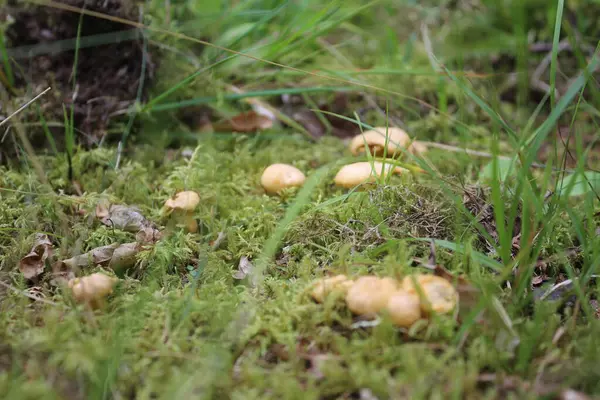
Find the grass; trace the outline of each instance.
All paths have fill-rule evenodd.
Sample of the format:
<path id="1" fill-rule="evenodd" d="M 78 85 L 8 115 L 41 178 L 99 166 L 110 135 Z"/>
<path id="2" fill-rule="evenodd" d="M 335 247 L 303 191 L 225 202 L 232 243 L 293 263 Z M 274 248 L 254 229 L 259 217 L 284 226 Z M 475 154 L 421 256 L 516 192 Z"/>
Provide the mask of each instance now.
<path id="1" fill-rule="evenodd" d="M 323 8 L 319 2 L 248 1 L 174 4 L 167 18 L 163 2 L 146 2 L 146 13 L 153 18 L 143 37 L 149 53 L 156 43 L 182 52 L 164 51 L 149 101 L 131 108 L 117 133 L 122 145 L 83 149 L 75 146 L 75 123 L 65 108 L 65 153 L 56 139 L 34 156 L 26 154 L 0 169 L 0 389 L 9 398 L 368 398 L 369 393 L 378 398 L 550 398 L 570 389 L 593 395 L 599 394 L 597 365 L 599 332 L 596 279 L 600 247 L 597 233 L 598 187 L 593 157 L 595 141 L 583 142 L 597 127 L 596 53 L 584 54 L 583 45 L 596 49 L 597 28 L 581 15 L 577 27 L 587 40 L 582 44 L 565 15 L 574 11 L 560 0 L 540 17 L 538 0 L 506 2 L 520 5 L 507 14 L 490 1 L 481 1 L 481 12 L 474 12 L 461 2 L 452 8 L 449 2 L 333 2 Z M 217 119 L 226 119 L 250 107 L 243 100 L 257 99 L 276 106 L 281 95 L 304 97 L 305 109 L 315 109 L 341 91 L 350 94 L 345 115 L 317 109 L 328 132 L 337 121 L 352 121 L 362 129 L 403 124 L 415 138 L 488 152 L 492 156 L 476 158 L 432 147 L 422 159 L 406 152 L 399 163 L 425 172 L 382 177 L 373 185 L 346 191 L 332 185 L 333 176 L 344 163 L 376 160 L 372 154 L 353 158 L 342 139 L 327 135 L 316 140 L 282 125 L 254 135 L 220 133 L 199 134 L 179 121 L 177 112 L 198 105 L 208 106 Z M 327 274 L 401 276 L 426 269 L 433 241 L 436 262 L 469 282 L 477 296 L 462 291 L 459 318 L 439 316 L 405 330 L 396 329 L 386 315 L 367 328 L 334 298 L 319 306 L 307 294 L 312 281 Z M 50 261 L 40 282 L 26 282 L 18 270 L 19 259 L 30 251 L 35 233 L 46 232 L 56 246 L 51 261 L 64 259 L 107 244 L 134 242 L 136 235 L 100 224 L 92 215 L 100 199 L 139 207 L 146 218 L 165 228 L 165 237 L 154 245 L 143 247 L 132 270 L 115 272 L 121 279 L 106 308 L 95 313 L 73 303 L 68 290 L 53 285 Z M 198 234 L 185 234 L 160 212 L 165 200 L 180 190 L 196 190 L 202 199 L 194 215 L 201 225 Z M 265 195 L 259 184 L 263 168 L 274 162 L 290 163 L 308 174 L 305 185 L 276 197 Z M 549 53 L 548 92 L 538 102 L 532 94 L 531 70 Z M 539 39 L 552 44 L 546 54 L 532 52 L 527 34 L 534 26 Z M 556 127 L 569 127 L 567 147 L 577 161 L 568 167 Z M 240 281 L 232 276 L 244 256 L 255 266 L 250 276 Z M 2 41 L 3 75 L 13 87 L 14 67 Z M 499 52 L 517 65 L 506 70 L 489 55 Z M 574 46 L 573 57 L 558 52 L 559 42 L 566 37 Z M 516 73 L 512 102 L 500 88 Z M 568 279 L 572 281 L 568 292 L 547 291 Z M 47 137 L 54 123 L 40 116 L 39 121 Z M 538 157 L 544 146 L 554 146 L 540 165 Z M 51 303 L 30 300 L 38 290 Z M 70 195 L 74 179 L 84 194 Z M 503 36 L 512 46 L 484 39 Z M 46 183 L 33 168 L 40 162 Z M 232 93 L 231 84 L 243 87 L 243 93 Z M 85 274 L 105 269 L 90 265 Z M 73 44 L 76 55 L 82 26 Z M 456 27 L 464 36 L 446 34 Z M 202 24 L 202 40 L 194 29 Z M 192 148 L 191 158 L 181 149 Z"/>

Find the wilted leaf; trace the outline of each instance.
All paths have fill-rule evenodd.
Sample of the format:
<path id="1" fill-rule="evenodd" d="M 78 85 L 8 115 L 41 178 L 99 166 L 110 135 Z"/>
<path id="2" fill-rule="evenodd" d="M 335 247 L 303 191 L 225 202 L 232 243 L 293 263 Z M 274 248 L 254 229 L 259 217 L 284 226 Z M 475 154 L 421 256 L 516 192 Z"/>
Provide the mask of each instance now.
<path id="1" fill-rule="evenodd" d="M 136 257 L 140 250 L 140 245 L 136 242 L 130 243 L 123 244 L 116 248 L 108 265 L 112 269 L 115 271 L 122 270 L 129 268 L 135 265 Z"/>
<path id="2" fill-rule="evenodd" d="M 146 226 L 140 230 L 136 235 L 136 242 L 143 244 L 154 244 L 162 238 L 162 233 L 156 228 L 152 226 Z"/>
<path id="3" fill-rule="evenodd" d="M 46 259 L 52 254 L 52 244 L 46 234 L 36 234 L 35 241 L 31 251 L 20 260 L 19 264 L 19 268 L 23 275 L 27 279 L 32 279 L 43 273 Z"/>
<path id="4" fill-rule="evenodd" d="M 254 267 L 253 265 L 247 257 L 243 256 L 239 261 L 238 270 L 234 272 L 233 276 L 235 280 L 236 279 L 241 280 L 246 278 L 252 271 Z"/>
<path id="5" fill-rule="evenodd" d="M 92 250 L 90 252 L 79 255 L 73 257 L 62 261 L 69 269 L 74 270 L 78 270 L 86 267 L 90 265 L 103 265 L 109 263 L 115 250 L 120 245 L 115 243 L 110 245 L 99 247 Z"/>
<path id="6" fill-rule="evenodd" d="M 254 111 L 249 111 L 237 115 L 222 123 L 218 124 L 213 124 L 213 128 L 217 131 L 230 130 L 234 132 L 249 133 L 259 130 L 263 130 L 271 128 L 273 125 L 273 121 L 264 115 L 261 115 Z"/>
<path id="7" fill-rule="evenodd" d="M 150 224 L 137 208 L 120 205 L 111 205 L 107 210 L 99 205 L 96 210 L 96 215 L 100 218 L 103 224 L 114 228 L 130 232 L 137 232 L 143 229 Z"/>
<path id="8" fill-rule="evenodd" d="M 55 272 L 63 271 L 76 271 L 87 267 L 91 265 L 100 265 L 107 266 L 115 271 L 128 268 L 134 265 L 136 261 L 136 256 L 141 249 L 140 243 L 136 242 L 121 244 L 113 244 L 96 248 L 86 253 L 58 262 L 54 267 Z"/>

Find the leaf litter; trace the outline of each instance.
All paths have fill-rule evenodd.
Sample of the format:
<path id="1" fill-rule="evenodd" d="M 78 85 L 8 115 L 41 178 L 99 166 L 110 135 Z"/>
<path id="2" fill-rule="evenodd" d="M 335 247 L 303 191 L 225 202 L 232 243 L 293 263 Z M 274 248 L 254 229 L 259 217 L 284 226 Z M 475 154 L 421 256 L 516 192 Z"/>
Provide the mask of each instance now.
<path id="1" fill-rule="evenodd" d="M 38 233 L 35 236 L 34 244 L 30 252 L 21 259 L 19 263 L 19 269 L 25 278 L 29 280 L 35 279 L 43 273 L 44 271 L 47 259 L 52 256 L 53 246 L 47 235 Z"/>

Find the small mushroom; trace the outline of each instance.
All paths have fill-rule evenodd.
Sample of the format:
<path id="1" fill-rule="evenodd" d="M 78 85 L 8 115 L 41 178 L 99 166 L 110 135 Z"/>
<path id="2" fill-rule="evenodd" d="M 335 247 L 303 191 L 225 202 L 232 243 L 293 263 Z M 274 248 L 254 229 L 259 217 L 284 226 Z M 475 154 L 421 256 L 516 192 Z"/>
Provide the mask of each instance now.
<path id="1" fill-rule="evenodd" d="M 420 288 L 424 297 L 421 300 L 421 310 L 425 313 L 429 313 L 433 312 L 442 314 L 452 311 L 456 306 L 458 302 L 458 293 L 452 284 L 444 278 L 433 275 L 418 274 L 418 275 L 409 276 L 405 277 L 402 283 L 402 287 L 405 291 L 419 295 L 419 292 L 415 286 L 415 282 Z"/>
<path id="2" fill-rule="evenodd" d="M 178 193 L 173 197 L 168 199 L 165 203 L 165 207 L 168 213 L 172 213 L 177 223 L 185 226 L 188 232 L 195 233 L 198 229 L 198 225 L 194 217 L 194 211 L 199 203 L 200 199 L 199 195 L 193 191 L 184 191 Z"/>
<path id="3" fill-rule="evenodd" d="M 382 156 L 385 152 L 387 140 L 387 155 L 391 156 L 398 153 L 402 153 L 400 149 L 405 148 L 414 153 L 424 153 L 427 149 L 424 144 L 411 140 L 410 136 L 402 129 L 395 127 L 377 127 L 354 137 L 350 143 L 350 151 L 355 155 L 365 152 L 365 146 L 369 147 L 371 153 L 378 156 Z"/>
<path id="4" fill-rule="evenodd" d="M 384 169 L 384 164 L 375 160 L 374 162 L 359 162 L 347 165 L 341 168 L 334 179 L 335 184 L 347 188 L 351 188 L 366 182 L 375 181 L 377 177 L 381 176 L 384 170 L 386 175 L 391 173 L 396 174 L 400 174 L 406 172 L 406 169 L 386 163 Z"/>
<path id="5" fill-rule="evenodd" d="M 304 174 L 298 169 L 290 165 L 277 163 L 279 164 L 273 164 L 265 169 L 261 177 L 261 184 L 268 194 L 276 194 L 286 188 L 295 187 L 299 187 L 303 185 L 306 178 Z"/>
<path id="6" fill-rule="evenodd" d="M 394 324 L 400 327 L 410 327 L 415 322 L 421 318 L 421 309 L 419 296 L 415 293 L 404 290 L 398 290 L 392 294 L 387 303 L 387 310 Z"/>
<path id="7" fill-rule="evenodd" d="M 320 303 L 324 302 L 325 298 L 330 294 L 334 292 L 344 294 L 346 294 L 348 290 L 354 283 L 353 281 L 349 279 L 344 275 L 338 275 L 326 278 L 318 280 L 313 286 L 311 294 L 314 300 Z"/>
<path id="8" fill-rule="evenodd" d="M 398 282 L 391 278 L 380 278 L 372 276 L 363 276 L 355 281 L 353 285 L 348 290 L 346 297 L 346 302 L 349 309 L 356 314 L 368 316 L 373 316 L 382 310 L 385 309 L 392 294 L 398 290 Z"/>
<path id="9" fill-rule="evenodd" d="M 111 293 L 118 279 L 106 275 L 101 273 L 95 273 L 90 275 L 79 278 L 73 278 L 68 281 L 68 286 L 71 290 L 74 298 L 77 302 L 86 304 L 93 308 L 99 308 L 103 303 L 106 296 Z"/>

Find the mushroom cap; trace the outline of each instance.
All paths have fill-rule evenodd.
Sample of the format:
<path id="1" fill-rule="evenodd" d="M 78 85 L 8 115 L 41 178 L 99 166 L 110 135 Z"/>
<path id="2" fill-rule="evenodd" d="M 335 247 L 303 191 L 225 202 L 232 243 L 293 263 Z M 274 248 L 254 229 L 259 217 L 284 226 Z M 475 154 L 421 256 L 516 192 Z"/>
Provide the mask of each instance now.
<path id="1" fill-rule="evenodd" d="M 389 299 L 394 292 L 398 290 L 398 282 L 391 278 L 380 278 L 373 276 L 363 276 L 355 281 L 353 285 L 349 288 L 345 298 L 348 308 L 353 312 L 360 315 L 372 316 L 384 309 L 387 305 Z"/>
<path id="2" fill-rule="evenodd" d="M 183 191 L 178 193 L 174 196 L 168 199 L 165 203 L 165 207 L 172 210 L 176 210 L 178 209 L 187 211 L 191 211 L 195 209 L 199 203 L 200 199 L 199 195 L 193 191 Z"/>
<path id="3" fill-rule="evenodd" d="M 433 312 L 442 314 L 452 311 L 456 306 L 458 302 L 458 293 L 452 284 L 444 278 L 433 275 L 417 274 L 419 275 L 409 276 L 405 277 L 402 283 L 403 290 L 419 295 L 412 279 L 419 285 L 425 298 L 421 302 L 421 310 L 425 313 L 429 313 Z"/>
<path id="4" fill-rule="evenodd" d="M 299 169 L 287 164 L 276 163 L 269 166 L 265 169 L 261 177 L 261 184 L 267 193 L 272 194 L 276 194 L 283 189 L 293 187 L 298 187 L 303 185 L 306 178 L 304 174 Z"/>
<path id="5" fill-rule="evenodd" d="M 344 275 L 336 275 L 336 276 L 320 279 L 313 284 L 313 288 L 311 294 L 314 300 L 320 303 L 324 302 L 325 298 L 330 294 L 334 292 L 346 294 L 348 290 L 354 283 L 353 281 L 349 279 Z"/>
<path id="6" fill-rule="evenodd" d="M 399 151 L 400 148 L 407 148 L 411 141 L 410 136 L 402 129 L 395 127 L 375 127 L 377 128 L 365 132 L 354 137 L 350 143 L 350 149 L 353 155 L 357 155 L 365 151 L 365 145 L 369 147 L 371 152 L 376 155 L 382 155 L 386 146 L 386 139 L 387 141 L 387 154 L 392 155 Z"/>
<path id="7" fill-rule="evenodd" d="M 81 302 L 92 302 L 102 299 L 112 292 L 112 290 L 118 279 L 106 275 L 101 273 L 95 273 L 90 275 L 79 278 L 74 278 L 68 281 L 68 286 L 71 290 L 76 301 Z"/>
<path id="8" fill-rule="evenodd" d="M 419 296 L 415 293 L 410 292 L 403 290 L 398 290 L 391 295 L 387 304 L 387 310 L 394 324 L 401 327 L 410 327 L 415 322 L 421 318 L 421 308 Z"/>
<path id="9" fill-rule="evenodd" d="M 334 179 L 335 184 L 347 188 L 351 188 L 367 181 L 374 181 L 377 177 L 381 176 L 384 170 L 386 175 L 390 173 L 399 174 L 406 172 L 406 169 L 387 163 L 386 162 L 385 169 L 383 163 L 376 161 L 371 162 L 359 162 L 343 166 L 336 175 Z"/>
<path id="10" fill-rule="evenodd" d="M 402 129 L 395 127 L 378 127 L 355 136 L 350 143 L 350 151 L 355 155 L 365 152 L 365 146 L 369 147 L 371 153 L 379 156 L 383 155 L 387 139 L 387 155 L 391 156 L 401 152 L 402 147 L 415 154 L 420 154 L 427 151 L 427 147 L 422 143 L 411 139 L 409 135 Z"/>

